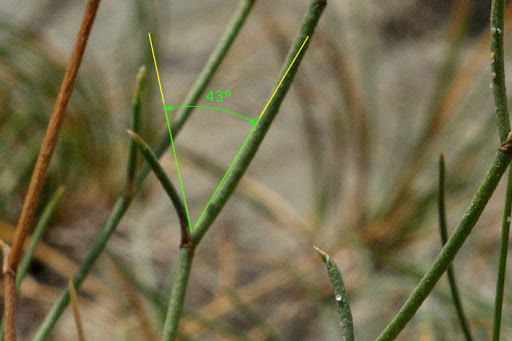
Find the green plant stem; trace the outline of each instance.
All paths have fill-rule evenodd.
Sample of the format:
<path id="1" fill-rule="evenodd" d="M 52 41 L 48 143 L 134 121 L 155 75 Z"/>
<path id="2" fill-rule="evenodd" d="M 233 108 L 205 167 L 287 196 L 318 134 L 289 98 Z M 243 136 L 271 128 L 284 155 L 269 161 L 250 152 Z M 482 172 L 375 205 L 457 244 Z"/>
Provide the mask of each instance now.
<path id="1" fill-rule="evenodd" d="M 504 212 L 500 245 L 500 249 L 498 273 L 496 288 L 496 292 L 494 309 L 493 328 L 493 341 L 498 341 L 500 338 L 500 329 L 502 317 L 502 311 L 504 292 L 507 259 L 510 224 L 512 205 L 512 168 L 509 168 L 508 181 L 507 186 Z"/>
<path id="2" fill-rule="evenodd" d="M 446 217 L 445 200 L 445 167 L 444 158 L 442 154 L 439 163 L 439 190 L 438 203 L 439 221 L 440 233 L 443 247 L 446 244 L 448 237 Z M 452 264 L 448 266 L 447 272 L 449 283 L 453 301 L 461 326 L 463 332 L 466 338 L 466 340 L 471 341 L 473 340 L 467 320 L 465 316 L 456 282 L 455 275 Z"/>
<path id="3" fill-rule="evenodd" d="M 210 82 L 240 30 L 248 15 L 253 3 L 253 0 L 242 0 L 241 5 L 234 15 L 228 27 L 211 55 L 202 71 L 192 87 L 183 104 L 185 106 L 192 106 L 196 104 L 204 90 Z M 98 238 L 86 257 L 80 265 L 79 272 L 75 275 L 73 283 L 77 290 L 85 278 L 91 270 L 95 262 L 130 205 L 132 198 L 123 194 L 117 200 Z M 49 313 L 41 325 L 33 341 L 41 341 L 46 339 L 58 319 L 62 314 L 64 310 L 69 303 L 69 292 L 67 288 L 60 298 L 54 305 Z M 190 115 L 194 108 L 182 108 L 175 117 L 171 126 L 172 133 L 175 138 Z M 169 134 L 166 130 L 158 146 L 155 150 L 155 155 L 159 158 L 163 155 L 170 145 Z M 150 165 L 144 164 L 139 171 L 135 180 L 135 185 L 136 189 L 140 187 L 145 179 L 149 174 L 151 170 Z"/>
<path id="4" fill-rule="evenodd" d="M 133 98 L 132 105 L 132 119 L 131 130 L 136 133 L 140 132 L 139 131 L 140 119 L 141 97 L 142 91 L 145 83 L 146 75 L 146 66 L 141 66 L 137 75 L 136 80 L 136 90 Z M 129 194 L 133 195 L 134 187 L 134 181 L 136 173 L 137 161 L 137 147 L 135 141 L 131 141 L 130 146 L 128 166 L 127 173 L 127 182 L 126 182 L 128 186 L 127 190 Z"/>
<path id="5" fill-rule="evenodd" d="M 336 264 L 327 253 L 316 247 L 313 247 L 320 255 L 327 268 L 328 275 L 334 292 L 339 314 L 341 319 L 341 323 L 344 337 L 344 340 L 349 341 L 354 341 L 354 334 L 353 319 L 348 299 L 340 270 Z"/>
<path id="6" fill-rule="evenodd" d="M 180 248 L 180 253 L 178 263 L 178 267 L 176 271 L 171 292 L 166 319 L 164 325 L 162 337 L 162 341 L 166 341 L 175 340 L 178 330 L 178 326 L 182 311 L 185 297 L 188 280 L 189 280 L 191 267 L 194 254 L 194 249 L 192 245 L 188 245 Z"/>
<path id="7" fill-rule="evenodd" d="M 302 59 L 309 45 L 312 35 L 326 4 L 325 1 L 317 1 L 311 3 L 302 22 L 301 27 L 295 38 L 281 69 L 277 84 L 281 79 L 297 54 L 307 36 L 310 36 L 302 50 L 289 70 L 288 73 L 275 93 L 266 110 L 251 131 L 238 157 L 234 161 L 230 170 L 226 176 L 198 224 L 192 236 L 192 241 L 196 246 L 203 237 L 226 203 L 254 157 L 281 105 L 288 91 Z"/>
<path id="8" fill-rule="evenodd" d="M 165 191 L 168 195 L 177 213 L 179 219 L 181 231 L 181 245 L 190 244 L 190 236 L 189 229 L 190 223 L 186 209 L 184 204 L 174 186 L 159 163 L 158 160 L 150 148 L 140 136 L 133 132 L 128 130 L 128 132 L 136 146 L 144 156 L 147 162 L 153 170 Z"/>
<path id="9" fill-rule="evenodd" d="M 277 84 L 289 70 L 274 95 L 262 117 L 258 121 L 249 134 L 239 155 L 233 162 L 228 173 L 219 187 L 217 192 L 196 228 L 192 238 L 192 246 L 181 248 L 179 263 L 171 292 L 169 305 L 163 333 L 162 340 L 174 340 L 177 334 L 178 327 L 184 299 L 193 256 L 193 249 L 201 240 L 228 200 L 255 155 L 257 150 L 277 113 L 299 67 L 302 59 L 311 39 L 306 41 L 307 36 L 311 37 L 326 4 L 325 1 L 314 1 L 309 7 L 303 20 L 299 31 L 294 41 L 281 70 Z M 302 47 L 304 51 L 297 55 Z M 291 64 L 295 57 L 295 62 Z"/>
<path id="10" fill-rule="evenodd" d="M 491 58 L 492 86 L 500 140 L 502 142 L 505 140 L 510 130 L 510 123 L 507 106 L 507 98 L 505 82 L 504 57 L 504 51 L 503 47 L 504 37 L 504 14 L 506 2 L 505 0 L 493 0 L 492 2 L 490 22 L 491 28 L 491 38 L 490 42 Z"/>
<path id="11" fill-rule="evenodd" d="M 507 105 L 507 99 L 504 63 L 504 21 L 506 0 L 492 0 L 490 23 L 491 27 L 491 40 L 490 38 L 492 87 L 499 135 L 502 142 L 510 131 L 510 122 Z M 496 341 L 500 339 L 500 331 L 506 269 L 512 199 L 512 170 L 509 170 L 509 175 L 506 194 L 504 212 L 502 227 L 501 241 L 495 301 L 493 324 L 493 340 Z"/>
<path id="12" fill-rule="evenodd" d="M 498 152 L 495 157 L 482 183 L 475 194 L 470 204 L 465 211 L 463 217 L 432 265 L 399 311 L 377 339 L 381 341 L 386 340 L 393 340 L 401 331 L 413 316 L 426 298 L 430 293 L 461 247 L 474 226 L 478 220 L 488 201 L 492 195 L 506 169 L 512 159 L 512 154 L 502 152 Z"/>
<path id="13" fill-rule="evenodd" d="M 33 232 L 29 245 L 25 251 L 18 267 L 18 272 L 16 278 L 16 290 L 18 294 L 23 280 L 27 273 L 36 248 L 43 235 L 44 232 L 49 225 L 49 223 L 57 206 L 64 192 L 64 187 L 60 186 L 53 195 L 44 209 Z M 4 334 L 5 320 L 3 316 L 0 326 L 0 341 L 4 341 Z"/>

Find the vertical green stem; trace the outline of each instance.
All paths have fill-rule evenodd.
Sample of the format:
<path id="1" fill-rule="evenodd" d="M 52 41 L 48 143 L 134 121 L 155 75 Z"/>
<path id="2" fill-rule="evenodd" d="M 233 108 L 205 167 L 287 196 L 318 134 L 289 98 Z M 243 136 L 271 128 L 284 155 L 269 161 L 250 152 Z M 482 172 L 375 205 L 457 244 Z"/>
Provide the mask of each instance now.
<path id="1" fill-rule="evenodd" d="M 440 232 L 443 247 L 446 243 L 448 238 L 445 203 L 445 166 L 443 154 L 441 155 L 439 165 L 439 193 L 438 200 L 439 222 Z M 455 275 L 452 264 L 448 265 L 447 273 L 453 301 L 461 326 L 463 332 L 466 338 L 466 340 L 471 341 L 473 340 L 467 320 L 465 316 L 456 282 Z"/>
<path id="2" fill-rule="evenodd" d="M 510 122 L 507 105 L 507 99 L 504 64 L 504 21 L 506 0 L 492 0 L 490 23 L 491 39 L 491 66 L 492 86 L 500 140 L 503 142 L 510 130 Z M 495 306 L 493 324 L 493 340 L 499 341 L 504 290 L 504 286 L 508 245 L 510 222 L 512 199 L 512 170 L 509 170 L 509 175 L 506 195 L 502 228 L 498 275 L 496 289 Z"/>
<path id="3" fill-rule="evenodd" d="M 136 90 L 133 98 L 132 105 L 132 119 L 131 130 L 136 133 L 139 133 L 140 117 L 141 96 L 145 81 L 146 77 L 146 66 L 141 66 L 136 79 Z M 134 181 L 136 172 L 137 160 L 137 149 L 135 141 L 131 141 L 130 146 L 128 166 L 127 173 L 127 184 L 128 186 L 127 191 L 133 195 L 134 187 Z"/>
<path id="4" fill-rule="evenodd" d="M 510 225 L 512 205 L 512 169 L 509 168 L 508 182 L 507 185 L 504 212 L 500 245 L 500 249 L 498 273 L 496 288 L 495 302 L 493 324 L 493 341 L 498 341 L 500 338 L 500 329 L 502 317 L 502 311 L 504 292 L 506 270 L 508 247 Z"/>
<path id="5" fill-rule="evenodd" d="M 503 45 L 504 39 L 503 35 L 504 31 L 504 15 L 506 0 L 493 0 L 492 2 L 490 22 L 491 26 L 491 41 L 490 45 L 491 55 L 491 64 L 492 86 L 500 140 L 502 143 L 506 138 L 510 130 L 510 123 L 507 106 L 507 98 L 505 82 L 504 57 L 504 52 Z"/>
<path id="6" fill-rule="evenodd" d="M 180 253 L 178 266 L 173 283 L 173 287 L 171 292 L 167 315 L 164 326 L 162 337 L 162 341 L 166 341 L 175 340 L 177 335 L 179 320 L 180 320 L 184 302 L 188 280 L 189 280 L 191 267 L 194 254 L 194 250 L 192 246 L 185 246 L 180 248 Z"/>

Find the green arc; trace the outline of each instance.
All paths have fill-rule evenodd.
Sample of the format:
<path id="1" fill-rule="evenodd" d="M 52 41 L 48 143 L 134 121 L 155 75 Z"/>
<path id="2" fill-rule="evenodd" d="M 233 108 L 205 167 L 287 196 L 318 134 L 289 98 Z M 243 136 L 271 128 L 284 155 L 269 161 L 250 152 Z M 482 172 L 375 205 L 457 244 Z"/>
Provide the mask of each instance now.
<path id="1" fill-rule="evenodd" d="M 165 108 L 166 112 L 168 110 L 170 111 L 176 108 L 191 107 L 204 108 L 218 110 L 230 113 L 248 121 L 252 124 L 256 124 L 256 121 L 253 120 L 245 117 L 241 115 L 231 111 L 219 108 L 214 107 L 200 106 L 177 106 L 175 107 L 169 106 Z"/>

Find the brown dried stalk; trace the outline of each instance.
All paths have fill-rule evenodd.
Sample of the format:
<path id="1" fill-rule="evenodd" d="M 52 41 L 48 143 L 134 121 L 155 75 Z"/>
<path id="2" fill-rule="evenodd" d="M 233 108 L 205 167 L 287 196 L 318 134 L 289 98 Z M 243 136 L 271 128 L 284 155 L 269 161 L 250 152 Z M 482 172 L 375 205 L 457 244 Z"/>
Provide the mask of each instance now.
<path id="1" fill-rule="evenodd" d="M 66 108 L 73 89 L 77 74 L 94 20 L 100 0 L 89 0 L 84 15 L 71 57 L 64 76 L 62 83 L 48 126 L 32 176 L 17 226 L 13 244 L 7 259 L 7 266 L 4 270 L 5 282 L 5 300 L 4 313 L 6 318 L 5 341 L 16 341 L 15 316 L 16 293 L 15 288 L 16 270 L 21 257 L 23 245 L 26 238 L 38 204 L 42 188 L 55 147 L 60 129 L 64 118 Z"/>

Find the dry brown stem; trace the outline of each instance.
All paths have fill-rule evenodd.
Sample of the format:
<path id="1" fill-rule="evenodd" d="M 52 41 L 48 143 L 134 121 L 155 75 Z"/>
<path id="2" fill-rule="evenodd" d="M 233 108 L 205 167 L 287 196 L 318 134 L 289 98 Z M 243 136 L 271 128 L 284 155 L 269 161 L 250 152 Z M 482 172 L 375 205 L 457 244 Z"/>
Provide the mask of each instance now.
<path id="1" fill-rule="evenodd" d="M 7 259 L 7 265 L 4 271 L 5 281 L 5 303 L 4 312 L 6 320 L 5 335 L 5 341 L 16 341 L 15 318 L 16 290 L 15 285 L 16 270 L 21 257 L 24 242 L 26 238 L 38 204 L 41 192 L 48 169 L 56 144 L 65 113 L 66 108 L 73 89 L 77 74 L 94 20 L 100 0 L 89 0 L 84 15 L 71 57 L 55 104 L 32 176 L 17 226 L 12 248 Z"/>

